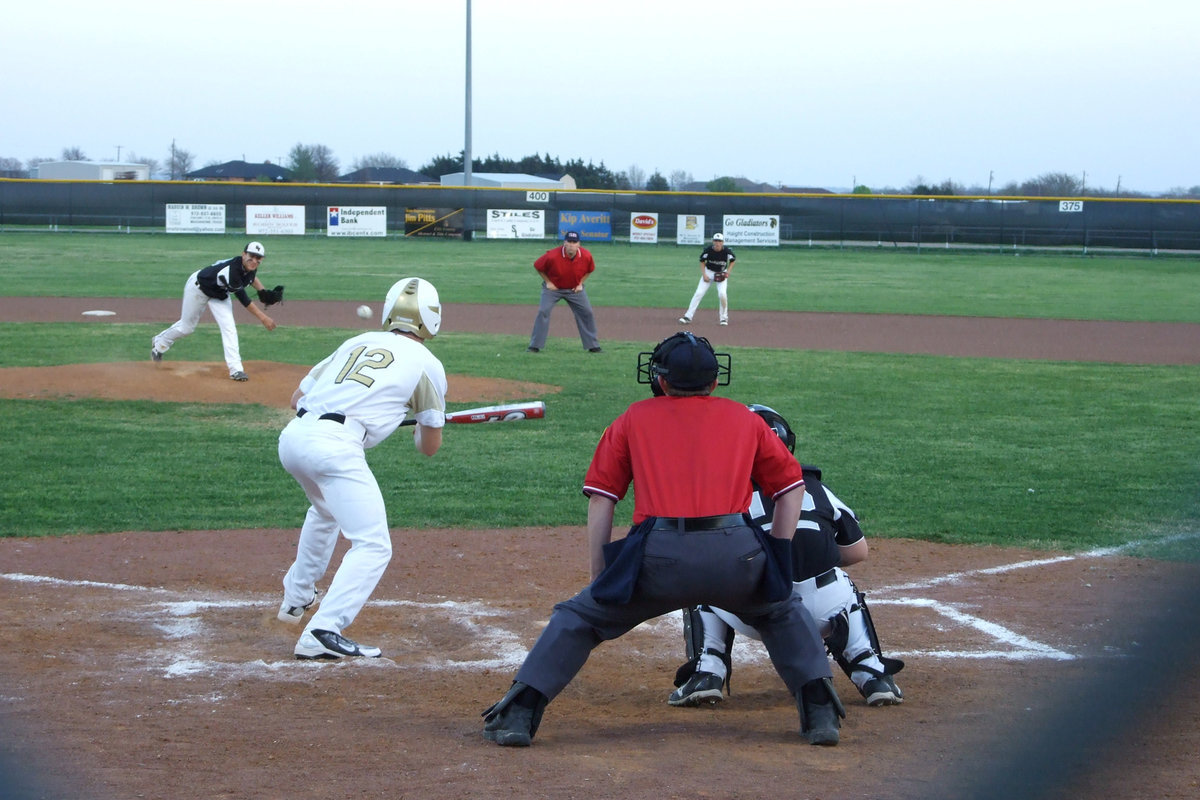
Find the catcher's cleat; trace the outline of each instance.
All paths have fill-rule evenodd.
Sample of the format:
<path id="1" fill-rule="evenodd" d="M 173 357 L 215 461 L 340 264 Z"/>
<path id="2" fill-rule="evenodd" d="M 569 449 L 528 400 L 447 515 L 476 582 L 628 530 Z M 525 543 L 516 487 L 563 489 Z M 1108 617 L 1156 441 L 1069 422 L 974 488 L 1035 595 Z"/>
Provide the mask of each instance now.
<path id="1" fill-rule="evenodd" d="M 230 378 L 235 381 L 244 382 L 248 380 L 248 376 L 245 372 L 241 371 L 236 371 L 230 374 Z"/>
<path id="2" fill-rule="evenodd" d="M 297 606 L 289 604 L 286 599 L 281 604 L 277 616 L 280 621 L 291 624 L 298 623 L 303 617 L 305 612 L 318 602 L 321 591 L 316 589 L 312 598 L 307 604 Z"/>
<path id="3" fill-rule="evenodd" d="M 697 706 L 704 704 L 714 705 L 724 700 L 722 688 L 725 680 L 710 672 L 697 671 L 680 687 L 671 694 L 667 701 L 669 705 L 680 707 L 685 706 Z"/>
<path id="4" fill-rule="evenodd" d="M 859 690 L 866 700 L 868 706 L 876 707 L 901 704 L 904 696 L 891 675 L 884 675 L 873 678 L 865 683 Z"/>
<path id="5" fill-rule="evenodd" d="M 295 657 L 300 660 L 321 659 L 334 659 L 346 657 L 360 657 L 375 658 L 381 656 L 380 648 L 361 645 L 333 631 L 314 629 L 305 632 L 298 641 L 294 650 Z"/>
<path id="6" fill-rule="evenodd" d="M 679 324 L 690 324 L 692 320 L 688 317 L 684 316 L 678 319 Z"/>

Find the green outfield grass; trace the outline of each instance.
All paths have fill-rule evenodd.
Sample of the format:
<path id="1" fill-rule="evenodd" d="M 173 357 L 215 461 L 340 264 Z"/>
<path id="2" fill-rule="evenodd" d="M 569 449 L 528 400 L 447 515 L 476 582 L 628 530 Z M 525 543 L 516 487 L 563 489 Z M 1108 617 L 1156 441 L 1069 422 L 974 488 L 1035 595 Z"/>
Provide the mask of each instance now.
<path id="1" fill-rule="evenodd" d="M 823 466 L 830 486 L 859 512 L 868 535 L 1069 549 L 1115 544 L 1200 527 L 1197 391 L 1197 368 L 1073 364 L 734 348 L 734 383 L 718 392 L 741 401 L 766 403 L 780 410 L 798 428 L 801 459 Z M 145 402 L 0 400 L 0 459 L 10 467 L 0 474 L 0 529 L 8 536 L 74 532 L 299 526 L 306 501 L 277 462 L 275 439 L 290 415 L 284 409 Z M 402 433 L 392 437 L 368 456 L 388 496 L 391 525 L 440 528 L 583 524 L 586 505 L 578 487 L 602 428 L 630 402 L 649 394 L 632 380 L 638 345 L 607 342 L 604 356 L 585 358 L 573 350 L 549 350 L 534 360 L 523 354 L 524 339 L 448 332 L 433 343 L 450 373 L 513 378 L 562 386 L 562 391 L 547 397 L 548 417 L 538 422 L 450 428 L 442 451 L 432 459 L 420 458 Z M 128 323 L 103 327 L 49 324 L 0 324 L 3 365 L 140 359 L 155 326 Z M 243 325 L 247 349 L 288 363 L 313 364 L 349 331 L 282 327 L 273 334 Z M 218 335 L 209 325 L 196 333 L 216 348 Z M 627 523 L 632 501 L 618 506 Z"/>
<path id="2" fill-rule="evenodd" d="M 1200 322 L 1200 262 L 1189 257 L 1022 255 L 956 250 L 853 250 L 791 247 L 783 248 L 739 248 L 732 288 L 735 310 L 787 310 L 1112 320 Z M 268 256 L 260 275 L 267 284 L 285 283 L 291 299 L 376 300 L 396 279 L 413 273 L 434 281 L 446 303 L 536 304 L 536 277 L 531 264 L 552 242 L 373 239 L 346 239 L 311 236 L 266 238 Z M 246 236 L 217 235 L 0 233 L 0 239 L 5 294 L 15 295 L 178 297 L 185 277 L 195 269 L 241 252 Z M 685 307 L 697 281 L 699 247 L 617 244 L 593 245 L 598 267 L 587 287 L 596 305 L 677 308 Z"/>
<path id="3" fill-rule="evenodd" d="M 734 382 L 718 394 L 775 407 L 797 427 L 801 459 L 823 466 L 831 488 L 859 512 L 868 535 L 1074 550 L 1200 530 L 1200 367 L 1156 367 L 733 348 Z M 306 504 L 301 491 L 277 463 L 276 436 L 289 415 L 282 409 L 145 402 L 0 400 L 0 535 L 299 526 Z M 583 356 L 574 348 L 551 348 L 535 359 L 524 355 L 525 338 L 468 334 L 449 330 L 432 343 L 450 373 L 510 378 L 562 386 L 547 399 L 548 419 L 536 422 L 451 428 L 439 455 L 421 458 L 401 432 L 368 455 L 389 501 L 391 525 L 436 528 L 583 525 L 586 505 L 578 487 L 604 425 L 648 389 L 633 382 L 637 352 L 650 346 L 606 341 L 603 356 Z M 1003 316 L 1198 321 L 1196 264 L 1186 260 L 791 250 L 744 252 L 735 308 L 886 311 Z M 528 264 L 546 244 L 307 239 L 268 240 L 267 283 L 284 282 L 295 297 L 377 300 L 399 273 L 428 274 L 448 301 L 531 303 L 537 298 Z M 0 234 L 0 261 L 10 295 L 176 297 L 186 271 L 240 250 L 245 237 Z M 161 326 L 144 324 L 0 323 L 0 367 L 145 359 L 145 342 Z M 594 303 L 676 308 L 691 294 L 698 248 L 599 246 Z M 314 364 L 351 332 L 346 330 L 241 325 L 245 352 L 287 363 Z M 215 325 L 197 330 L 211 352 L 220 352 Z M 1170 545 L 1171 556 L 1196 553 L 1187 543 Z M 618 521 L 628 522 L 632 499 L 620 504 Z"/>

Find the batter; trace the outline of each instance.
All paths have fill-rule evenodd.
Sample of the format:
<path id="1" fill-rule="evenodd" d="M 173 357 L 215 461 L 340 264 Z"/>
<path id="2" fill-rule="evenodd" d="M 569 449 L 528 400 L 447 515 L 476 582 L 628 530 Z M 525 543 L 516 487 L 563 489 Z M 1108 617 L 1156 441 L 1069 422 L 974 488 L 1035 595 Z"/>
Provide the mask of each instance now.
<path id="1" fill-rule="evenodd" d="M 385 298 L 381 329 L 352 337 L 310 371 L 291 398 L 298 415 L 280 432 L 279 457 L 284 468 L 299 482 L 311 504 L 301 530 L 296 559 L 283 578 L 284 596 L 277 617 L 284 622 L 297 624 L 318 600 L 317 581 L 325 575 L 340 532 L 352 543 L 327 590 L 295 646 L 294 655 L 301 659 L 381 656 L 380 648 L 360 644 L 342 635 L 370 597 L 391 558 L 392 546 L 384 499 L 364 452 L 385 440 L 410 413 L 415 417 L 414 445 L 423 455 L 432 456 L 441 448 L 447 380 L 442 363 L 424 346 L 441 328 L 441 304 L 435 287 L 421 278 L 407 278 L 395 283 Z"/>

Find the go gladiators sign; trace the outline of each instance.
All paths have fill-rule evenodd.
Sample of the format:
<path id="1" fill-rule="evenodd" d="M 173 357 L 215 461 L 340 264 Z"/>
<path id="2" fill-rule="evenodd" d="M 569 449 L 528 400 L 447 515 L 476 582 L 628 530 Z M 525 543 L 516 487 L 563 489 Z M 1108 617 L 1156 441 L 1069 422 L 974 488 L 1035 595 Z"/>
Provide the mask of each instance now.
<path id="1" fill-rule="evenodd" d="M 737 245 L 756 246 L 780 246 L 780 215 L 724 215 L 722 230 L 726 244 L 732 247 Z"/>

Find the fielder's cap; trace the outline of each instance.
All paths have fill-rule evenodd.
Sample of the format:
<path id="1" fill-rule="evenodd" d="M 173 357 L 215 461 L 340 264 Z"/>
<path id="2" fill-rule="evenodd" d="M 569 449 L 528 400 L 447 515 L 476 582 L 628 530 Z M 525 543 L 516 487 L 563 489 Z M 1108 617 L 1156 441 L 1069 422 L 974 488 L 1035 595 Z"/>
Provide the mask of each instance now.
<path id="1" fill-rule="evenodd" d="M 713 241 L 724 241 L 724 238 L 722 233 L 716 233 L 712 236 Z"/>
<path id="2" fill-rule="evenodd" d="M 567 231 L 564 237 L 564 241 L 573 242 L 580 242 L 580 236 L 577 231 Z"/>
<path id="3" fill-rule="evenodd" d="M 251 241 L 245 248 L 245 252 L 252 255 L 256 255 L 260 257 L 265 257 L 265 250 L 263 245 L 259 242 L 255 241 Z"/>
<path id="4" fill-rule="evenodd" d="M 676 339 L 662 356 L 659 372 L 669 384 L 679 389 L 686 390 L 700 389 L 708 386 L 717 380 L 719 367 L 717 358 L 713 349 L 706 339 L 685 333 L 676 334 Z"/>

